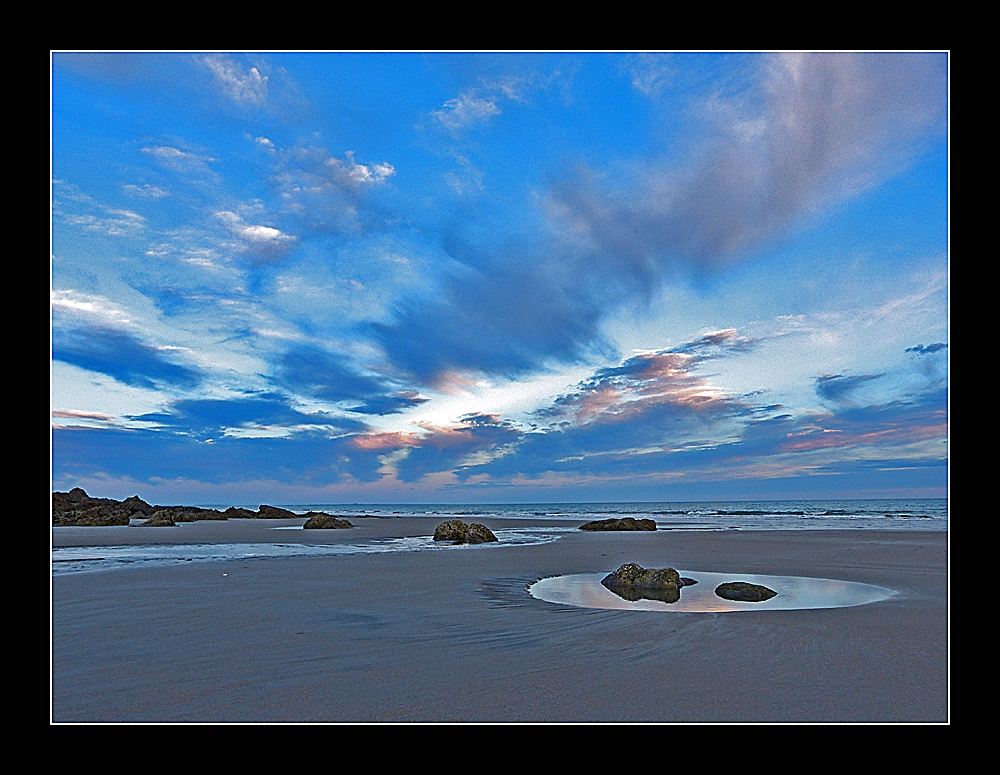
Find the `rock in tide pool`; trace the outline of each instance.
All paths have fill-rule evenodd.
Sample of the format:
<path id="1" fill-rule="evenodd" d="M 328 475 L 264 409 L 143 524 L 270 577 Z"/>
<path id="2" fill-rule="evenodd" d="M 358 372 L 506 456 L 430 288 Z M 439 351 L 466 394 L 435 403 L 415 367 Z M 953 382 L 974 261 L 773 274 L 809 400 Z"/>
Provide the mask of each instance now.
<path id="1" fill-rule="evenodd" d="M 450 541 L 457 543 L 477 544 L 497 541 L 496 536 L 487 528 L 483 525 L 478 523 L 467 524 L 460 520 L 452 520 L 439 524 L 436 529 L 433 537 L 435 541 Z"/>
<path id="2" fill-rule="evenodd" d="M 776 596 L 777 592 L 762 585 L 739 581 L 720 584 L 715 591 L 716 595 L 727 600 L 749 602 L 761 602 Z"/>
<path id="3" fill-rule="evenodd" d="M 636 563 L 626 563 L 600 581 L 602 585 L 626 600 L 635 601 L 641 599 L 651 599 L 669 603 L 677 602 L 680 598 L 680 589 L 690 583 L 698 583 L 692 579 L 682 579 L 674 568 L 646 569 Z"/>
<path id="4" fill-rule="evenodd" d="M 335 529 L 352 528 L 353 524 L 346 519 L 323 513 L 311 512 L 305 515 L 308 517 L 302 529 Z"/>
<path id="5" fill-rule="evenodd" d="M 637 520 L 632 517 L 627 517 L 623 518 L 612 518 L 592 521 L 580 526 L 579 530 L 592 531 L 656 531 L 656 525 L 654 520 L 647 518 Z"/>

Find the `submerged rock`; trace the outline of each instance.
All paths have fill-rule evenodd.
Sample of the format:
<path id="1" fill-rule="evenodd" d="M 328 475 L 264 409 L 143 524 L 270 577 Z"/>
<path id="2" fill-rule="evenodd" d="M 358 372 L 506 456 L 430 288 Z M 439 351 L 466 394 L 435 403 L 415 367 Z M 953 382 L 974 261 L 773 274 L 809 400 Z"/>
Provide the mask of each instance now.
<path id="1" fill-rule="evenodd" d="M 750 602 L 761 602 L 776 596 L 777 592 L 764 586 L 741 581 L 724 583 L 718 586 L 715 591 L 716 595 L 726 600 Z"/>
<path id="2" fill-rule="evenodd" d="M 580 526 L 579 530 L 592 531 L 656 531 L 656 525 L 654 520 L 647 518 L 637 520 L 632 517 L 626 517 L 622 518 L 610 518 L 588 522 Z"/>
<path id="3" fill-rule="evenodd" d="M 498 541 L 495 535 L 484 525 L 477 523 L 467 524 L 460 520 L 451 520 L 440 524 L 436 528 L 433 537 L 435 541 L 450 541 L 457 543 L 477 544 Z"/>
<path id="4" fill-rule="evenodd" d="M 669 603 L 677 602 L 680 598 L 680 591 L 683 586 L 698 583 L 692 579 L 682 578 L 674 568 L 646 569 L 636 563 L 626 563 L 601 580 L 602 585 L 626 600 L 635 601 L 641 599 L 651 599 Z"/>
<path id="5" fill-rule="evenodd" d="M 324 513 L 314 512 L 310 512 L 306 515 L 308 518 L 303 527 L 305 529 L 335 529 L 352 528 L 353 524 L 348 520 Z"/>

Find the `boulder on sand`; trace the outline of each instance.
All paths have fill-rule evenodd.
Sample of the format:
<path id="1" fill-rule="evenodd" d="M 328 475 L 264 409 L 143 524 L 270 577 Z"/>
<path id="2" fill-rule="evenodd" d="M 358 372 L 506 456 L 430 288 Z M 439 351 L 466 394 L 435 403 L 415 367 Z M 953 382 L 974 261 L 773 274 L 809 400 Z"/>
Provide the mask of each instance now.
<path id="1" fill-rule="evenodd" d="M 764 586 L 742 581 L 722 583 L 715 590 L 716 595 L 727 600 L 749 602 L 761 602 L 776 596 L 777 592 Z"/>
<path id="2" fill-rule="evenodd" d="M 439 524 L 435 530 L 433 537 L 435 541 L 451 541 L 457 544 L 465 543 L 476 544 L 499 541 L 494 534 L 482 524 L 474 523 L 468 524 L 456 519 Z"/>
<path id="3" fill-rule="evenodd" d="M 637 520 L 633 517 L 626 517 L 622 518 L 610 518 L 588 522 L 578 528 L 581 530 L 590 531 L 656 531 L 656 525 L 654 520 L 647 518 Z"/>

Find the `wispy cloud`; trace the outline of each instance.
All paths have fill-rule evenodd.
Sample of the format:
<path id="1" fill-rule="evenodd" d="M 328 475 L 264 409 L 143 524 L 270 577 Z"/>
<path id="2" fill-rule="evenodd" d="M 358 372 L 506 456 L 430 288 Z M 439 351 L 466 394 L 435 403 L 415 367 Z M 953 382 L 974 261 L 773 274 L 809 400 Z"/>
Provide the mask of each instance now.
<path id="1" fill-rule="evenodd" d="M 224 94 L 239 103 L 260 104 L 267 100 L 269 77 L 261 74 L 257 66 L 245 68 L 230 57 L 221 54 L 204 57 L 199 61 L 212 73 L 217 84 Z"/>
<path id="2" fill-rule="evenodd" d="M 206 175 L 211 174 L 210 162 L 217 161 L 211 156 L 204 153 L 180 148 L 173 145 L 162 144 L 146 146 L 142 150 L 159 165 L 172 171 L 185 174 Z"/>
<path id="3" fill-rule="evenodd" d="M 493 99 L 477 97 L 474 92 L 466 92 L 457 97 L 445 102 L 442 108 L 432 112 L 432 116 L 445 128 L 454 134 L 473 126 L 486 123 L 494 116 L 499 115 L 502 111 Z"/>

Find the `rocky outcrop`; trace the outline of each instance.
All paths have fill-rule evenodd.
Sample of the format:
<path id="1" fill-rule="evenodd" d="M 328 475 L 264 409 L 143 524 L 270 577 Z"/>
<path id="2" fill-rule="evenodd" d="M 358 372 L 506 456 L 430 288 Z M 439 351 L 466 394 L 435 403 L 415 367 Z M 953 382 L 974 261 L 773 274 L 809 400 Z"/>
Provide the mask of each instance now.
<path id="1" fill-rule="evenodd" d="M 230 518 L 253 519 L 281 519 L 298 518 L 302 516 L 286 509 L 262 504 L 258 512 L 236 507 L 230 507 L 224 511 L 192 506 L 152 506 L 135 495 L 120 502 L 109 498 L 91 498 L 82 488 L 74 488 L 68 492 L 52 492 L 53 516 L 53 526 L 128 526 L 131 519 L 144 518 L 143 525 L 152 527 L 173 526 L 179 523 L 212 520 L 224 521 Z M 307 523 L 306 527 L 335 528 L 354 527 L 349 521 L 318 512 L 311 512 L 303 516 L 321 520 L 334 520 L 327 524 Z"/>
<path id="2" fill-rule="evenodd" d="M 316 512 L 310 512 L 306 515 L 308 518 L 302 529 L 335 529 L 352 528 L 353 524 L 346 519 L 324 513 Z"/>
<path id="3" fill-rule="evenodd" d="M 433 537 L 435 541 L 450 541 L 457 544 L 467 543 L 472 544 L 478 544 L 498 541 L 495 535 L 483 525 L 478 523 L 467 524 L 460 520 L 451 520 L 440 524 L 436 528 Z"/>
<path id="4" fill-rule="evenodd" d="M 656 531 L 656 526 L 655 521 L 647 518 L 639 519 L 638 520 L 632 517 L 625 517 L 623 518 L 613 518 L 591 521 L 580 526 L 579 530 L 592 531 Z"/>
<path id="5" fill-rule="evenodd" d="M 697 583 L 694 579 L 682 578 L 674 568 L 646 569 L 636 563 L 626 563 L 602 579 L 602 585 L 626 600 L 652 599 L 668 603 L 676 603 L 680 598 L 681 587 Z"/>
<path id="6" fill-rule="evenodd" d="M 727 600 L 749 602 L 761 602 L 776 596 L 777 592 L 764 586 L 741 581 L 720 584 L 715 591 L 716 595 Z"/>
<path id="7" fill-rule="evenodd" d="M 80 488 L 75 488 L 68 492 L 52 492 L 52 503 L 53 526 L 128 526 L 132 517 L 144 517 L 154 509 L 135 495 L 120 502 L 109 498 L 93 498 Z"/>

